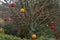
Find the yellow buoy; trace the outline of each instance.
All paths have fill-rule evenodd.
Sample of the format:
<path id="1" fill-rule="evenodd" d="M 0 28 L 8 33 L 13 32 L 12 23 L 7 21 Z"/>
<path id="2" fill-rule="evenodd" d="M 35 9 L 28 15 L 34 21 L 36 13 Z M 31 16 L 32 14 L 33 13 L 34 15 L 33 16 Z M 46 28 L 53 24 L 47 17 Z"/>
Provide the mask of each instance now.
<path id="1" fill-rule="evenodd" d="M 36 39 L 37 37 L 37 35 L 36 34 L 32 34 L 32 39 Z"/>
<path id="2" fill-rule="evenodd" d="M 23 8 L 21 8 L 20 11 L 21 13 L 25 13 L 25 9 Z"/>

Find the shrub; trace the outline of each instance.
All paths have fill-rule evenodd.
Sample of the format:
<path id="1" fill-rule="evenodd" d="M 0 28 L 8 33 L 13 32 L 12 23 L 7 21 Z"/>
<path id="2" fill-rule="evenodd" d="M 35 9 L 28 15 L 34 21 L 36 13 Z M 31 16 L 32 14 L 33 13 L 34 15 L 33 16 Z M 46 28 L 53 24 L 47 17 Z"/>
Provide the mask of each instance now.
<path id="1" fill-rule="evenodd" d="M 7 35 L 3 34 L 2 36 L 0 33 L 0 40 L 22 40 L 18 37 L 15 37 L 11 35 Z"/>

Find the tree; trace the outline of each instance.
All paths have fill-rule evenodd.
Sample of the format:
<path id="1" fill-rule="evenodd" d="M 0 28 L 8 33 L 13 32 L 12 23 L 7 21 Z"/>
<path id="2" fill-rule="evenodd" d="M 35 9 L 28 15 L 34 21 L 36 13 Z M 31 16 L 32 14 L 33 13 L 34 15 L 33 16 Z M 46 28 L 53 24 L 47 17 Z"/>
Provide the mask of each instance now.
<path id="1" fill-rule="evenodd" d="M 55 30 L 55 26 L 56 22 L 55 24 L 55 19 L 58 8 L 58 1 L 56 0 L 18 0 L 17 2 L 8 4 L 6 0 L 5 1 L 6 3 L 9 8 L 9 9 L 11 13 L 9 13 L 13 16 L 9 16 L 15 21 L 13 23 L 18 27 L 20 34 L 21 32 L 23 36 L 24 34 L 27 38 L 27 35 L 30 39 L 32 34 L 36 34 L 37 35 L 37 39 L 40 35 L 44 35 L 47 36 L 47 35 L 52 37 L 54 33 L 53 33 Z"/>

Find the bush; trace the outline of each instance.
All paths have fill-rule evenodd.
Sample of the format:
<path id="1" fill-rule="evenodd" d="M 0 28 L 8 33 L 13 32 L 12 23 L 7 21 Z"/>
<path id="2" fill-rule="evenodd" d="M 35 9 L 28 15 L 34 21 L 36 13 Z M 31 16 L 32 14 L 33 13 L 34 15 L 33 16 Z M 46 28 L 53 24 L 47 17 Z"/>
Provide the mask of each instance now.
<path id="1" fill-rule="evenodd" d="M 0 40 L 23 40 L 20 38 L 15 36 L 15 37 L 11 35 L 7 35 L 3 34 L 2 36 L 0 33 Z M 37 39 L 35 40 L 55 40 L 55 38 L 51 37 L 41 36 Z M 26 40 L 28 39 L 23 39 Z"/>
<path id="2" fill-rule="evenodd" d="M 21 40 L 19 37 L 15 37 L 11 35 L 10 36 L 8 35 L 3 34 L 2 36 L 0 33 L 0 40 Z"/>

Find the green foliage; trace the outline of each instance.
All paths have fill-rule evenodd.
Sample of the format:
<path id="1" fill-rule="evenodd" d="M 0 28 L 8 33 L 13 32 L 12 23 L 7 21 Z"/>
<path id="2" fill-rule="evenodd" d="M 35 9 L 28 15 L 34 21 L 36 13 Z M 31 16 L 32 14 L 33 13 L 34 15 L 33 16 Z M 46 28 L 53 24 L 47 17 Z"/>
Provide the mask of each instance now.
<path id="1" fill-rule="evenodd" d="M 0 33 L 0 40 L 23 40 L 20 38 L 15 36 L 15 37 L 11 35 L 7 35 L 3 34 L 2 36 Z M 39 38 L 35 40 L 55 40 L 55 38 L 51 37 L 47 38 L 49 37 L 43 36 L 39 36 L 41 37 L 37 37 Z M 28 39 L 23 38 L 25 39 L 24 40 L 26 40 Z M 30 40 L 30 39 L 29 38 L 29 40 Z"/>
<path id="2" fill-rule="evenodd" d="M 7 35 L 3 34 L 2 36 L 0 33 L 0 40 L 22 40 L 18 37 L 15 37 L 11 35 Z"/>
<path id="3" fill-rule="evenodd" d="M 40 38 L 39 36 L 37 40 L 57 40 L 53 37 L 43 36 L 41 34 Z"/>
<path id="4" fill-rule="evenodd" d="M 5 23 L 7 24 L 5 24 L 2 26 L 0 27 L 3 28 L 5 33 L 10 34 L 12 34 L 14 29 L 16 26 L 15 24 Z M 17 35 L 17 34 L 16 33 L 16 35 Z"/>

